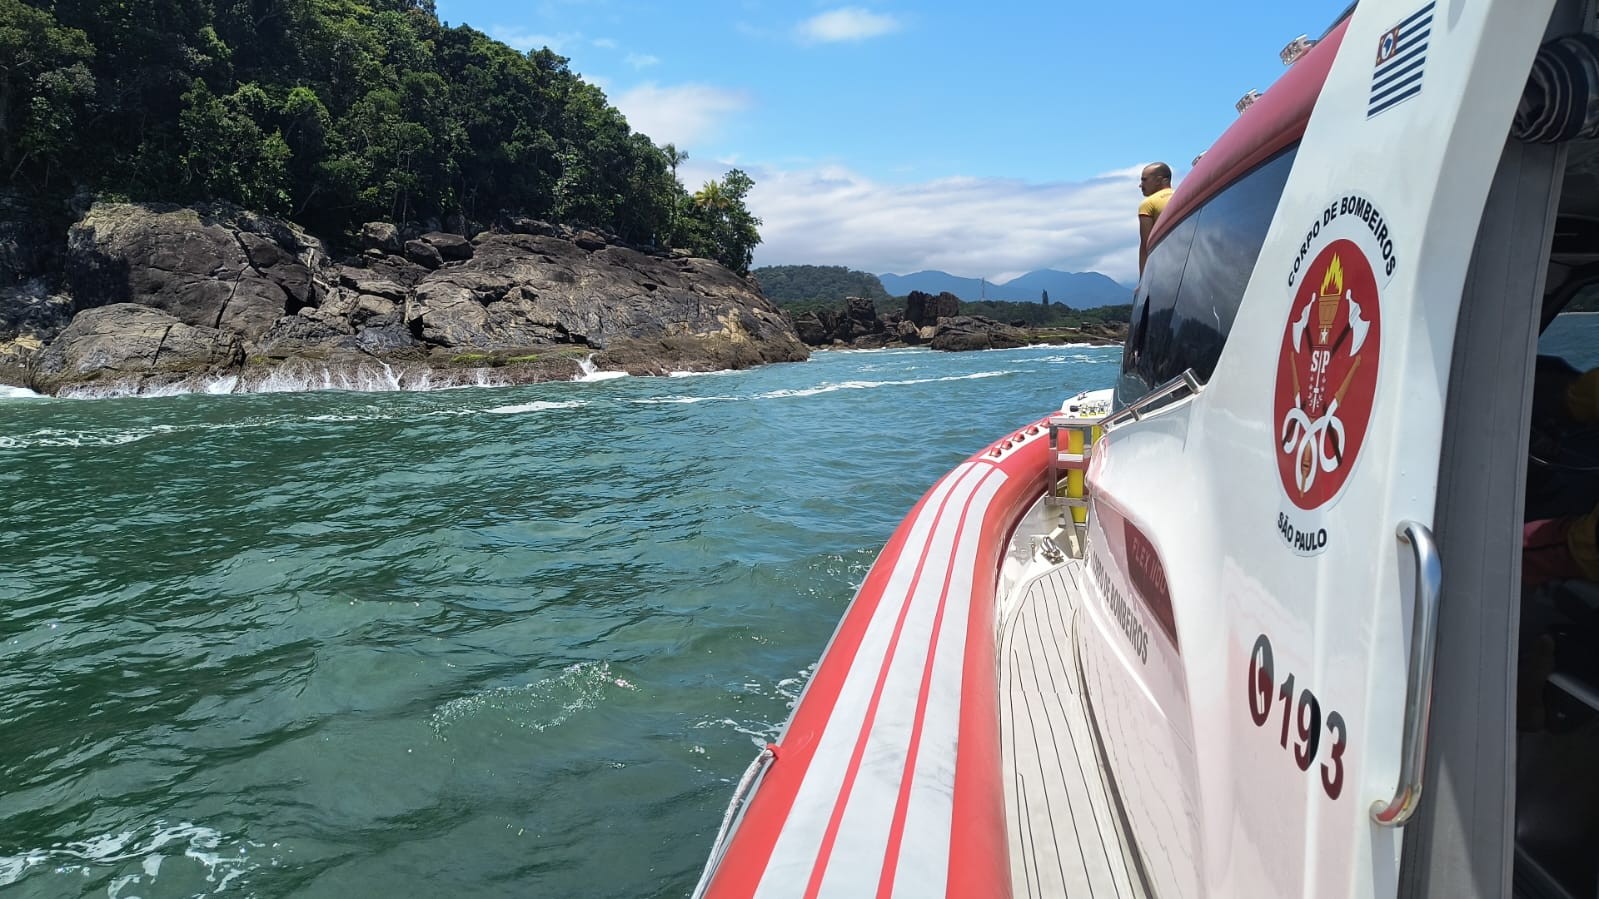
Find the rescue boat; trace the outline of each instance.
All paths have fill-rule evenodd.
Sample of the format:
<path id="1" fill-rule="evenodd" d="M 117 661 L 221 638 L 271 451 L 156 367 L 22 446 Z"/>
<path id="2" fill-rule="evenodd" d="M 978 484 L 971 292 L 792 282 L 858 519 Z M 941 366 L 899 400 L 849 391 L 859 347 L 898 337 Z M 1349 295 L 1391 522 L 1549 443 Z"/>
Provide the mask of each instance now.
<path id="1" fill-rule="evenodd" d="M 1237 122 L 1193 165 L 1155 228 L 1116 385 L 1078 396 L 979 451 L 936 483 L 895 530 L 855 596 L 784 729 L 739 782 L 695 895 L 730 896 L 1593 896 L 1599 889 L 1599 666 L 1599 588 L 1577 576 L 1529 586 L 1521 571 L 1530 481 L 1555 477 L 1570 514 L 1599 504 L 1530 449 L 1540 333 L 1567 303 L 1599 286 L 1599 38 L 1594 0 L 1363 0 L 1317 39 L 1298 38 L 1282 52 L 1288 70 L 1265 93 L 1245 96 Z"/>

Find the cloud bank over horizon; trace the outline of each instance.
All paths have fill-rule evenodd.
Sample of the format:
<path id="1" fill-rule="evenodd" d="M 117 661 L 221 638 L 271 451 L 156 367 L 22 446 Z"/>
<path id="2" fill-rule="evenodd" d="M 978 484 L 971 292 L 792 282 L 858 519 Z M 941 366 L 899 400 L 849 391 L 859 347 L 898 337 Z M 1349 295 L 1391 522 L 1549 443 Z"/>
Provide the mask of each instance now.
<path id="1" fill-rule="evenodd" d="M 937 270 L 964 277 L 985 277 L 998 284 L 1033 270 L 1097 271 L 1125 284 L 1134 282 L 1137 274 L 1136 165 L 1080 182 L 1030 183 L 1014 179 L 963 177 L 908 184 L 880 184 L 838 165 L 786 170 L 754 164 L 743 168 L 757 181 L 747 204 L 763 221 L 754 265 L 838 265 L 879 274 Z"/>

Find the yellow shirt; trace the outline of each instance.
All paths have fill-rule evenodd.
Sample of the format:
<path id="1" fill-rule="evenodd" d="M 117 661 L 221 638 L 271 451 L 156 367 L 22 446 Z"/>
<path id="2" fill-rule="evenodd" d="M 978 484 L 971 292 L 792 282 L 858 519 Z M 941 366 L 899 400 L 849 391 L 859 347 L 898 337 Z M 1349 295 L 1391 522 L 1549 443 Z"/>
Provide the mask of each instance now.
<path id="1" fill-rule="evenodd" d="M 1144 198 L 1138 209 L 1139 216 L 1149 216 L 1152 221 L 1156 221 L 1164 209 L 1173 193 L 1173 188 L 1166 187 Z"/>

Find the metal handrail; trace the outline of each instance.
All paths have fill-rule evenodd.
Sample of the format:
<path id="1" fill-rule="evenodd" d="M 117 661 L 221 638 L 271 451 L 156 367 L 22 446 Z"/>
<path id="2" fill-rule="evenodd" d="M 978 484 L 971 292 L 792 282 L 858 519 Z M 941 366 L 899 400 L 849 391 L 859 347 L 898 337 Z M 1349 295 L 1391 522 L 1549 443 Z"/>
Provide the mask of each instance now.
<path id="1" fill-rule="evenodd" d="M 1400 543 L 1411 548 L 1416 566 L 1413 623 L 1408 664 L 1409 668 L 1404 717 L 1401 768 L 1395 795 L 1386 802 L 1376 800 L 1371 807 L 1372 819 L 1380 826 L 1401 826 L 1411 818 L 1419 804 L 1423 786 L 1423 774 L 1428 733 L 1436 641 L 1436 628 L 1442 578 L 1441 563 L 1433 536 L 1427 527 L 1413 521 L 1404 521 L 1399 527 L 1396 535 Z"/>
<path id="2" fill-rule="evenodd" d="M 698 883 L 691 894 L 692 899 L 703 897 L 727 847 L 735 820 L 751 797 L 755 786 L 770 765 L 777 757 L 777 745 L 769 743 L 749 766 L 737 786 L 733 797 L 725 812 L 711 851 Z"/>
<path id="3" fill-rule="evenodd" d="M 1137 421 L 1141 420 L 1151 411 L 1150 407 L 1165 400 L 1171 399 L 1186 390 L 1188 396 L 1196 396 L 1203 390 L 1204 386 L 1192 369 L 1188 369 L 1132 404 L 1106 417 L 1099 425 L 1106 430 L 1125 424 L 1128 420 Z"/>

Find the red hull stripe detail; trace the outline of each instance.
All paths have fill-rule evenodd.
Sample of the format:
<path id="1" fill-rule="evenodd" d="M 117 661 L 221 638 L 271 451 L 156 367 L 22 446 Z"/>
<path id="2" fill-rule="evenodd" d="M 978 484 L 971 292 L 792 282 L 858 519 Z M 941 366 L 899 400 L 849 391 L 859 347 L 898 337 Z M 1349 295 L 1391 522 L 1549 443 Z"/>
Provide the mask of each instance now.
<path id="1" fill-rule="evenodd" d="M 914 722 L 889 835 L 888 845 L 884 854 L 884 865 L 876 894 L 883 899 L 893 895 L 905 833 L 907 812 L 916 778 L 918 757 L 927 718 L 928 704 L 932 690 L 936 657 L 930 654 L 925 665 L 918 695 Z M 958 555 L 951 554 L 946 567 L 945 579 L 948 583 L 945 594 L 941 599 L 932 629 L 932 644 L 939 647 L 945 613 L 951 593 L 963 587 L 955 579 Z M 962 538 L 966 536 L 968 524 L 964 512 L 960 523 Z M 949 659 L 947 650 L 942 663 L 960 665 L 961 659 Z M 960 545 L 965 546 L 967 541 L 963 539 Z M 966 587 L 971 584 L 968 576 Z M 982 528 L 980 518 L 977 527 Z M 969 619 L 961 623 L 969 625 Z M 957 600 L 968 598 L 961 595 Z"/>
<path id="2" fill-rule="evenodd" d="M 799 787 L 810 767 L 821 733 L 832 713 L 862 641 L 908 539 L 932 526 L 928 508 L 936 509 L 971 463 L 967 463 L 951 472 L 929 490 L 891 536 L 840 623 L 815 672 L 809 680 L 779 741 L 785 750 L 782 760 L 769 768 L 744 811 L 705 894 L 709 897 L 744 897 L 753 895 L 766 869 L 779 835 L 790 816 Z"/>
<path id="3" fill-rule="evenodd" d="M 894 815 L 901 792 L 909 790 L 912 807 L 904 833 L 927 849 L 925 857 L 939 858 L 950 851 L 953 779 L 957 727 L 961 708 L 961 651 L 968 619 L 965 585 L 971 577 L 950 577 L 949 571 L 969 567 L 983 509 L 1006 480 L 1004 473 L 989 469 L 962 515 L 951 510 L 930 553 L 928 582 L 915 599 L 918 611 L 890 679 L 890 692 L 898 701 L 886 705 L 868 747 L 866 767 L 870 769 L 850 800 L 839 846 L 829 870 L 827 886 L 833 895 L 865 896 L 881 878 L 891 844 Z M 908 879 L 903 871 L 888 869 L 896 891 L 908 896 L 935 896 L 944 893 L 942 866 L 918 865 Z M 916 732 L 922 732 L 922 745 L 933 749 L 922 754 L 940 764 L 925 767 L 909 762 Z"/>
<path id="4" fill-rule="evenodd" d="M 1010 896 L 1009 868 L 999 748 L 995 636 L 995 589 L 1001 555 L 1017 523 L 1047 481 L 1047 428 L 1034 425 L 1032 436 L 1015 435 L 992 457 L 988 447 L 938 482 L 898 527 L 859 589 L 779 740 L 784 754 L 766 770 L 739 819 L 707 889 L 707 896 L 797 895 Z"/>
<path id="5" fill-rule="evenodd" d="M 843 785 L 839 792 L 805 893 L 806 899 L 814 899 L 818 894 L 860 767 L 889 675 L 897 655 L 898 646 L 919 587 L 927 570 L 928 554 L 924 552 L 915 558 L 915 569 L 906 598 L 901 607 L 888 648 L 885 661 L 878 675 L 866 716 L 851 756 Z M 940 503 L 934 530 L 935 535 L 949 510 L 950 494 Z M 970 505 L 969 497 L 958 511 L 961 521 Z M 974 467 L 968 471 L 967 479 L 981 471 Z M 948 580 L 947 569 L 944 573 L 944 582 Z"/>
<path id="6" fill-rule="evenodd" d="M 893 701 L 887 716 L 903 718 L 907 707 L 915 707 L 909 688 L 918 680 L 901 675 L 907 655 L 919 674 L 920 654 L 929 651 L 926 636 L 907 641 L 898 660 L 879 647 L 885 643 L 890 623 L 904 603 L 925 610 L 947 589 L 942 578 L 924 580 L 916 594 L 910 591 L 910 582 L 929 556 L 937 559 L 955 550 L 956 531 L 952 524 L 993 469 L 987 466 L 971 466 L 957 479 L 947 505 L 925 514 L 932 526 L 908 539 L 880 603 L 871 629 L 816 750 L 816 759 L 802 784 L 756 894 L 787 894 L 794 884 L 806 882 L 815 869 L 829 814 L 842 795 L 844 781 L 860 774 L 862 769 L 850 770 L 848 761 L 857 742 L 868 731 L 863 712 L 880 671 L 887 667 L 900 683 L 890 691 Z M 892 785 L 885 800 L 873 801 L 863 796 L 845 807 L 843 838 L 837 849 L 848 858 L 835 859 L 831 871 L 824 872 L 823 892 L 838 896 L 838 881 L 875 873 L 882 860 L 881 845 L 886 839 L 887 822 L 862 822 L 857 819 L 892 809 Z M 893 761 L 902 753 L 908 724 L 891 720 L 878 726 L 890 734 L 869 749 L 868 793 L 878 793 L 886 770 L 898 770 Z M 916 630 L 925 633 L 925 612 L 916 616 Z M 874 841 L 879 847 L 864 852 Z"/>

